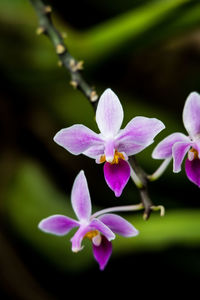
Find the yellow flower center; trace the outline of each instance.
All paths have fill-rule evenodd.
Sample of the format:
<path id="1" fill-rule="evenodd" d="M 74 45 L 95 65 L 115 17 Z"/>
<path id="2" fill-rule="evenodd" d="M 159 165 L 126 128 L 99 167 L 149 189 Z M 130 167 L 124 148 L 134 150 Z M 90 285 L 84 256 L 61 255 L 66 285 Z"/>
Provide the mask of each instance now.
<path id="1" fill-rule="evenodd" d="M 85 238 L 87 238 L 91 240 L 100 233 L 99 232 L 98 230 L 93 230 L 88 232 L 87 232 L 84 237 Z"/>
<path id="2" fill-rule="evenodd" d="M 125 159 L 124 155 L 116 150 L 115 151 L 113 161 L 112 160 L 111 164 L 118 164 L 120 159 L 126 160 Z M 100 163 L 102 163 L 106 161 L 106 157 L 105 154 L 101 156 L 100 159 Z"/>
<path id="3" fill-rule="evenodd" d="M 191 161 L 195 159 L 198 159 L 198 151 L 196 149 L 192 148 L 191 148 L 188 153 L 188 159 Z"/>

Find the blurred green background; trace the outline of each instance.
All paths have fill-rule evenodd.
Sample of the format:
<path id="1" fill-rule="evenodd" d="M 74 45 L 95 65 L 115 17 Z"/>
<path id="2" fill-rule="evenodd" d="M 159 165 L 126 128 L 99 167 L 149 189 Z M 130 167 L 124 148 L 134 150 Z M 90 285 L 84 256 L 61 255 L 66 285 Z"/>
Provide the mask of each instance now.
<path id="1" fill-rule="evenodd" d="M 141 233 L 138 237 L 130 239 L 117 237 L 113 244 L 113 254 L 104 272 L 100 272 L 91 252 L 90 244 L 86 241 L 84 250 L 77 254 L 71 253 L 70 235 L 60 238 L 42 233 L 37 228 L 38 221 L 56 212 L 74 217 L 70 202 L 70 193 L 73 182 L 80 169 L 84 169 L 87 177 L 94 210 L 111 206 L 136 203 L 140 201 L 138 191 L 130 180 L 121 197 L 116 199 L 104 182 L 102 166 L 96 165 L 93 160 L 83 156 L 73 156 L 53 142 L 53 137 L 58 130 L 76 123 L 81 123 L 97 131 L 92 108 L 85 97 L 69 85 L 70 77 L 64 69 L 57 66 L 58 59 L 50 42 L 46 37 L 36 35 L 37 19 L 34 11 L 28 0 L 0 0 L 0 71 L 1 79 L 0 100 L 1 144 L 0 167 L 1 172 L 0 191 L 0 293 L 1 299 L 62 299 L 74 290 L 73 283 L 77 284 L 77 289 L 85 294 L 96 286 L 99 296 L 114 285 L 117 291 L 138 290 L 145 294 L 145 289 L 160 287 L 170 292 L 174 287 L 179 288 L 185 283 L 188 288 L 198 282 L 200 271 L 200 190 L 187 180 L 184 170 L 178 174 L 172 174 L 172 164 L 160 179 L 149 186 L 150 194 L 154 204 L 165 205 L 167 215 L 162 219 L 156 211 L 148 221 L 143 221 L 141 212 L 122 215 L 132 222 Z M 144 0 L 94 1 L 90 0 L 76 1 L 47 1 L 53 8 L 53 19 L 56 26 L 61 32 L 66 32 L 66 44 L 70 52 L 76 59 L 84 60 L 83 76 L 95 87 L 99 95 L 108 87 L 112 88 L 120 98 L 125 113 L 124 126 L 133 117 L 139 115 L 160 118 L 167 128 L 155 139 L 155 143 L 138 155 L 138 160 L 147 172 L 153 173 L 160 163 L 151 158 L 152 149 L 165 136 L 175 131 L 184 131 L 182 120 L 182 112 L 185 100 L 191 91 L 200 91 L 200 2 L 181 0 Z"/>

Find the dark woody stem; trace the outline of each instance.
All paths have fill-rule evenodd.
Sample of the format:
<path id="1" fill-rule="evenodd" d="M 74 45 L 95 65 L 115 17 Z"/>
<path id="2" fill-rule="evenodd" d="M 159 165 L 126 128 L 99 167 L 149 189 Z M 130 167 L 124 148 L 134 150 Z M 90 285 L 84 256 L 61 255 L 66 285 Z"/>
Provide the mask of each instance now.
<path id="1" fill-rule="evenodd" d="M 154 206 L 150 198 L 148 191 L 148 179 L 147 175 L 144 171 L 139 165 L 134 155 L 129 158 L 129 162 L 131 166 L 131 167 L 137 175 L 140 181 L 140 185 L 137 185 L 140 195 L 142 203 L 144 207 L 144 214 L 143 216 L 146 221 L 149 217 Z"/>
<path id="2" fill-rule="evenodd" d="M 54 26 L 51 17 L 51 11 L 52 11 L 50 6 L 46 5 L 40 0 L 30 0 L 35 10 L 39 20 L 39 26 L 36 32 L 38 34 L 44 34 L 48 36 L 55 48 L 55 50 L 59 58 L 60 65 L 65 67 L 71 75 L 71 79 L 70 84 L 75 88 L 79 89 L 87 98 L 95 109 L 97 104 L 98 96 L 96 92 L 83 78 L 80 71 L 83 69 L 83 61 L 77 61 L 69 52 L 65 44 L 62 36 Z"/>
<path id="3" fill-rule="evenodd" d="M 30 0 L 35 10 L 39 20 L 39 26 L 37 30 L 37 34 L 44 34 L 48 36 L 52 43 L 59 58 L 61 65 L 67 69 L 70 74 L 71 78 L 70 84 L 75 88 L 79 89 L 87 98 L 93 107 L 94 111 L 96 111 L 98 100 L 98 96 L 96 92 L 84 79 L 81 74 L 82 67 L 83 61 L 77 61 L 69 52 L 65 44 L 64 43 L 63 38 L 59 31 L 55 28 L 51 18 L 51 8 L 49 5 L 45 5 L 41 0 Z M 139 165 L 136 160 L 137 159 L 133 156 L 129 158 L 129 162 L 137 180 L 136 180 L 139 184 L 136 183 L 137 188 L 139 189 L 141 200 L 142 205 L 144 208 L 144 219 L 148 219 L 152 210 L 160 210 L 162 216 L 164 209 L 162 206 L 154 206 L 149 196 L 148 191 L 147 184 L 150 179 L 144 171 Z"/>

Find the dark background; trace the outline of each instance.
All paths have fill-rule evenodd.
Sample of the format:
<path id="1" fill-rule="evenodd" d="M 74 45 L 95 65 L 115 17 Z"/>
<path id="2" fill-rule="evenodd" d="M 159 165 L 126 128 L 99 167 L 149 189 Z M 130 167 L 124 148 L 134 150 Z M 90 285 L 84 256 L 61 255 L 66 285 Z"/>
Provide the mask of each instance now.
<path id="1" fill-rule="evenodd" d="M 129 219 L 141 233 L 137 238 L 129 239 L 117 238 L 113 244 L 113 254 L 105 270 L 101 272 L 93 258 L 89 242 L 81 253 L 71 254 L 70 235 L 62 238 L 46 235 L 37 229 L 38 222 L 43 218 L 56 213 L 60 213 L 73 216 L 70 204 L 70 192 L 75 177 L 81 169 L 85 170 L 94 209 L 139 202 L 139 194 L 130 180 L 121 197 L 117 200 L 104 182 L 102 166 L 96 165 L 93 160 L 83 156 L 73 156 L 53 142 L 53 137 L 59 129 L 78 123 L 85 125 L 97 131 L 92 107 L 80 92 L 75 90 L 69 85 L 70 77 L 67 71 L 57 65 L 58 59 L 50 42 L 46 37 L 36 35 L 37 21 L 34 11 L 28 0 L 0 0 L 0 74 L 1 78 L 0 101 L 1 154 L 0 159 L 1 180 L 0 187 L 1 200 L 0 205 L 0 290 L 1 299 L 62 299 L 70 295 L 77 296 L 105 297 L 123 292 L 125 297 L 134 297 L 136 292 L 143 296 L 156 295 L 159 287 L 164 295 L 171 294 L 174 288 L 180 292 L 190 290 L 190 294 L 198 287 L 200 260 L 200 190 L 185 177 L 184 165 L 180 174 L 172 174 L 172 164 L 160 179 L 149 186 L 150 194 L 154 203 L 165 205 L 167 215 L 162 219 L 156 211 L 147 222 L 143 221 L 141 212 L 122 215 Z M 182 122 L 182 112 L 185 100 L 191 91 L 200 91 L 200 1 L 141 1 L 132 0 L 116 1 L 89 1 L 46 1 L 53 6 L 53 20 L 59 31 L 68 33 L 65 41 L 70 53 L 76 58 L 84 61 L 83 77 L 96 88 L 99 95 L 108 87 L 112 88 L 120 98 L 125 114 L 123 126 L 133 117 L 139 115 L 158 118 L 164 122 L 166 129 L 156 138 L 155 143 L 138 155 L 138 160 L 147 172 L 153 173 L 160 163 L 151 158 L 152 149 L 165 136 L 176 131 L 185 132 Z"/>

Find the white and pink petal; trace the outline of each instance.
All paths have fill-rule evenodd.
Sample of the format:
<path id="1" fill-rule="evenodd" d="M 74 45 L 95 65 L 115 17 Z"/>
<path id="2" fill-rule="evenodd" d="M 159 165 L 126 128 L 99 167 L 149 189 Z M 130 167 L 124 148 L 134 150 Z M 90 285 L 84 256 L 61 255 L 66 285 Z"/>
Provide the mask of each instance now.
<path id="1" fill-rule="evenodd" d="M 102 144 L 100 144 L 94 145 L 90 147 L 85 151 L 84 150 L 83 154 L 89 157 L 94 159 L 98 159 L 100 156 L 104 155 L 105 146 L 103 142 Z"/>
<path id="2" fill-rule="evenodd" d="M 80 221 L 89 220 L 91 213 L 91 201 L 88 186 L 87 181 L 85 176 L 84 171 L 80 171 L 75 180 L 72 188 L 71 199 L 73 209 L 77 216 Z"/>
<path id="3" fill-rule="evenodd" d="M 67 234 L 72 228 L 79 226 L 79 222 L 63 215 L 53 215 L 51 216 L 46 218 L 41 221 L 38 226 L 42 231 L 60 236 Z"/>
<path id="4" fill-rule="evenodd" d="M 76 253 L 77 252 L 81 251 L 83 249 L 82 245 L 82 241 L 86 234 L 91 230 L 89 226 L 90 225 L 81 225 L 74 235 L 71 239 L 72 247 L 72 251 Z"/>
<path id="5" fill-rule="evenodd" d="M 125 237 L 132 237 L 138 235 L 139 232 L 138 231 L 132 224 L 120 216 L 115 214 L 105 214 L 101 216 L 98 218 L 114 232 Z"/>
<path id="6" fill-rule="evenodd" d="M 124 129 L 120 131 L 115 140 L 117 145 L 118 151 L 123 151 L 128 155 L 133 155 L 141 151 L 148 146 L 153 143 L 154 139 L 154 138 L 159 132 L 165 128 L 164 124 L 159 120 L 154 118 L 139 117 L 135 117 L 128 123 Z"/>
<path id="7" fill-rule="evenodd" d="M 113 137 L 117 134 L 120 129 L 123 119 L 124 114 L 123 113 L 123 109 L 121 104 L 116 94 L 110 89 L 106 89 L 102 95 L 101 96 L 99 100 L 96 112 L 96 120 L 98 127 L 100 131 L 103 135 L 105 137 Z"/>
<path id="8" fill-rule="evenodd" d="M 125 142 L 123 141 L 117 141 L 116 143 L 116 147 L 117 151 L 121 153 L 125 153 L 127 158 L 127 156 L 129 156 L 134 155 L 142 151 L 153 142 L 151 140 L 151 143 L 147 145 L 148 144 L 142 145 L 143 144 L 138 144 L 132 140 L 130 139 Z"/>
<path id="9" fill-rule="evenodd" d="M 55 142 L 67 150 L 71 153 L 75 155 L 78 155 L 84 152 L 90 148 L 90 147 L 97 146 L 101 145 L 103 141 L 99 134 L 97 134 L 85 126 L 80 124 L 77 124 L 70 127 L 61 130 L 55 135 L 54 140 Z"/>
<path id="10" fill-rule="evenodd" d="M 183 122 L 186 129 L 191 137 L 194 138 L 195 136 L 200 134 L 200 95 L 196 92 L 191 92 L 186 100 L 183 111 Z"/>
<path id="11" fill-rule="evenodd" d="M 152 156 L 155 159 L 164 159 L 168 158 L 172 156 L 172 148 L 174 144 L 178 142 L 182 142 L 185 143 L 190 142 L 190 138 L 182 133 L 176 132 L 172 134 L 163 139 L 155 148 L 153 151 Z"/>
<path id="12" fill-rule="evenodd" d="M 175 172 L 176 173 L 181 171 L 181 165 L 186 154 L 189 150 L 191 146 L 191 143 L 178 142 L 177 144 L 176 142 L 172 148 L 173 164 L 173 172 Z"/>
<path id="13" fill-rule="evenodd" d="M 108 241 L 110 241 L 114 239 L 115 239 L 115 235 L 109 227 L 104 224 L 101 220 L 94 218 L 95 219 L 91 220 L 90 225 L 91 230 L 96 230 L 98 231 L 107 238 Z"/>

